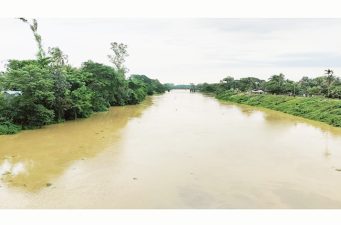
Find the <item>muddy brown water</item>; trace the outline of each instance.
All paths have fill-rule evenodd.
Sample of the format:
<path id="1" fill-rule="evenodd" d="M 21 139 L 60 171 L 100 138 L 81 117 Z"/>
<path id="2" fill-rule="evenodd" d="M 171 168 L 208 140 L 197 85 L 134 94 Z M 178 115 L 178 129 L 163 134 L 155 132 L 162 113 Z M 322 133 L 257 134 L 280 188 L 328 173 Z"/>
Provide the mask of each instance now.
<path id="1" fill-rule="evenodd" d="M 341 208 L 341 129 L 277 112 L 245 106 L 224 103 L 204 95 L 187 91 L 172 91 L 172 92 L 150 98 L 137 106 L 113 107 L 107 112 L 95 114 L 90 118 L 48 126 L 38 130 L 24 131 L 16 135 L 0 137 L 0 208 Z"/>

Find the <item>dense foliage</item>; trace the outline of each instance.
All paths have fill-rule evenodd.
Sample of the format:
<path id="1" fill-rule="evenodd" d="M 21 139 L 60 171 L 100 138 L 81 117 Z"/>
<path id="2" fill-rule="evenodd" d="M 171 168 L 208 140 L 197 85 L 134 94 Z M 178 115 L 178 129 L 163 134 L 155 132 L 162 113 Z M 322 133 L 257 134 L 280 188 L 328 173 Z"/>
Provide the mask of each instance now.
<path id="1" fill-rule="evenodd" d="M 53 66 L 50 59 L 42 62 L 38 60 L 10 60 L 7 66 L 7 70 L 0 76 L 0 90 L 4 90 L 20 91 L 21 94 L 14 96 L 2 92 L 0 100 L 0 123 L 12 123 L 18 125 L 23 128 L 36 128 L 48 124 L 65 120 L 88 117 L 94 112 L 107 110 L 111 106 L 131 104 L 136 104 L 144 100 L 147 95 L 151 95 L 155 93 L 163 93 L 167 89 L 157 80 L 151 79 L 144 75 L 132 75 L 128 80 L 123 73 L 109 66 L 89 61 L 85 62 L 80 68 L 76 68 L 66 65 L 58 69 Z M 7 133 L 2 128 L 0 133 Z"/>
<path id="2" fill-rule="evenodd" d="M 127 70 L 123 64 L 127 55 L 127 45 L 111 43 L 114 54 L 109 57 L 114 67 L 91 61 L 84 62 L 80 68 L 75 68 L 68 64 L 68 57 L 58 48 L 50 48 L 46 54 L 43 49 L 40 36 L 37 32 L 38 25 L 35 19 L 30 26 L 33 32 L 38 48 L 37 59 L 27 60 L 10 60 L 7 65 L 5 71 L 0 73 L 0 134 L 10 134 L 15 133 L 22 129 L 33 128 L 38 128 L 44 125 L 72 119 L 89 117 L 93 112 L 103 111 L 107 110 L 110 106 L 117 106 L 129 104 L 137 104 L 145 99 L 147 95 L 165 92 L 168 88 L 157 80 L 151 79 L 144 75 L 133 75 L 127 79 L 125 75 Z M 29 24 L 28 20 L 21 18 L 22 21 Z"/>

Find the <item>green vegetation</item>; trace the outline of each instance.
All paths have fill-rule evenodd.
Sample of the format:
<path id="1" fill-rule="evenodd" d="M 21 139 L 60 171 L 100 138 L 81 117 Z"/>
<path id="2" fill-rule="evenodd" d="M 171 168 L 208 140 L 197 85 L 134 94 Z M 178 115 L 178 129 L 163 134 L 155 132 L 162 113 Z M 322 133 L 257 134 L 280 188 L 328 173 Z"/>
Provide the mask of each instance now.
<path id="1" fill-rule="evenodd" d="M 268 81 L 263 80 L 253 77 L 248 77 L 237 80 L 230 76 L 223 79 L 218 83 L 209 84 L 205 83 L 197 85 L 196 88 L 203 92 L 213 92 L 218 93 L 224 91 L 228 91 L 232 90 L 236 92 L 250 92 L 253 90 L 261 90 L 266 92 L 270 94 L 282 95 L 299 96 L 322 96 L 328 98 L 336 98 L 341 99 L 341 79 L 333 75 L 333 70 L 326 70 L 326 75 L 314 78 L 304 77 L 297 82 L 286 79 L 283 74 L 275 75 L 271 76 Z"/>
<path id="2" fill-rule="evenodd" d="M 80 68 L 73 67 L 68 62 L 68 57 L 57 47 L 53 48 L 49 48 L 47 53 L 44 51 L 41 37 L 38 33 L 38 24 L 35 19 L 30 24 L 26 18 L 20 18 L 20 20 L 29 25 L 32 31 L 38 47 L 37 59 L 27 60 L 9 60 L 5 71 L 0 73 L 0 134 L 12 134 L 24 129 L 39 128 L 45 125 L 62 121 L 88 117 L 94 112 L 103 111 L 107 110 L 111 106 L 119 106 L 129 104 L 137 104 L 145 99 L 146 95 L 152 95 L 156 93 L 164 93 L 168 88 L 157 80 L 151 79 L 144 75 L 131 75 L 127 80 L 126 75 L 128 70 L 124 65 L 125 59 L 128 55 L 127 50 L 127 45 L 115 43 L 111 43 L 111 49 L 114 53 L 108 56 L 114 67 L 91 61 L 84 62 Z"/>
<path id="3" fill-rule="evenodd" d="M 262 80 L 253 77 L 243 78 L 236 80 L 232 77 L 224 78 L 220 83 L 210 84 L 199 84 L 196 88 L 203 92 L 215 94 L 216 98 L 227 101 L 254 106 L 263 107 L 306 118 L 326 123 L 337 127 L 341 127 L 341 81 L 339 77 L 334 76 L 332 70 L 326 70 L 326 76 L 322 76 L 312 79 L 304 76 L 300 81 L 296 82 L 285 79 L 284 74 L 274 75 L 267 81 Z"/>
<path id="4" fill-rule="evenodd" d="M 219 99 L 227 101 L 256 106 L 267 108 L 302 117 L 318 121 L 324 122 L 333 126 L 341 127 L 341 100 L 323 98 L 321 97 L 298 97 L 279 95 L 256 94 L 252 94 L 240 93 L 236 94 L 225 92 L 226 93 L 221 93 L 216 96 Z"/>
<path id="5" fill-rule="evenodd" d="M 14 134 L 20 131 L 21 130 L 20 126 L 18 126 L 10 122 L 6 121 L 7 122 L 1 122 L 0 125 L 0 134 Z"/>

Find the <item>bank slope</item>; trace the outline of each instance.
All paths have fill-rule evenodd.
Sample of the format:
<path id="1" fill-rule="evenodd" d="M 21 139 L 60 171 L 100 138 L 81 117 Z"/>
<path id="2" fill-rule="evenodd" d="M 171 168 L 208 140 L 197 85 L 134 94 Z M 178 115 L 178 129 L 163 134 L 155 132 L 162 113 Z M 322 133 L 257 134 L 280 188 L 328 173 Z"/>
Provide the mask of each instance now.
<path id="1" fill-rule="evenodd" d="M 266 94 L 262 95 L 241 93 L 237 94 L 232 94 L 229 92 L 225 92 L 217 95 L 215 97 L 221 100 L 254 106 L 258 106 L 286 113 L 297 116 L 303 117 L 309 119 L 323 122 L 336 127 L 341 127 L 341 100 L 332 99 L 328 99 L 320 97 L 297 97 L 277 95 L 270 95 Z"/>

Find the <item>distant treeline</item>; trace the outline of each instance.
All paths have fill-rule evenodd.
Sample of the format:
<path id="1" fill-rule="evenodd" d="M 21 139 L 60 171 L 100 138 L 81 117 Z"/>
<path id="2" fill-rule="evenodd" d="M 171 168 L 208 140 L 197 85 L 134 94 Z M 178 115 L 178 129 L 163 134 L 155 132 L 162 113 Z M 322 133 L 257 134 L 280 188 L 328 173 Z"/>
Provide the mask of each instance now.
<path id="1" fill-rule="evenodd" d="M 37 32 L 38 26 L 36 19 L 31 22 L 24 18 L 19 19 L 25 23 L 27 23 L 32 31 L 38 47 L 37 59 L 28 60 L 9 60 L 5 71 L 0 73 L 0 134 L 6 134 L 15 133 L 22 129 L 34 128 L 38 128 L 44 125 L 62 121 L 88 117 L 94 112 L 103 111 L 108 110 L 109 106 L 114 106 L 132 104 L 137 104 L 145 99 L 146 95 L 151 95 L 155 93 L 164 93 L 168 88 L 155 79 L 151 79 L 144 75 L 132 75 L 128 78 L 125 77 L 127 70 L 124 65 L 125 59 L 128 55 L 127 50 L 127 46 L 123 44 L 111 43 L 111 49 L 113 54 L 108 56 L 114 66 L 110 66 L 90 61 L 84 62 L 80 68 L 73 67 L 68 62 L 68 58 L 58 47 L 50 48 L 47 53 L 43 49 L 40 36 Z"/>
<path id="2" fill-rule="evenodd" d="M 303 77 L 298 81 L 293 81 L 285 78 L 284 74 L 275 75 L 271 76 L 267 81 L 253 77 L 249 77 L 238 79 L 234 79 L 233 77 L 229 76 L 223 79 L 218 83 L 209 84 L 205 83 L 197 85 L 196 88 L 203 92 L 215 92 L 217 93 L 225 91 L 242 92 L 248 92 L 254 90 L 261 90 L 271 94 L 281 95 L 304 96 L 323 96 L 329 98 L 341 98 L 341 79 L 333 74 L 333 71 L 329 69 L 325 71 L 325 75 L 321 76 L 315 78 Z"/>
<path id="3" fill-rule="evenodd" d="M 341 82 L 339 77 L 334 76 L 332 70 L 326 70 L 326 75 L 314 78 L 303 77 L 300 81 L 296 82 L 286 79 L 284 74 L 274 75 L 267 81 L 252 77 L 243 78 L 236 80 L 231 77 L 224 78 L 220 83 L 210 84 L 205 83 L 196 86 L 196 88 L 203 92 L 214 93 L 216 98 L 226 101 L 267 108 L 302 117 L 326 123 L 337 127 L 341 127 L 341 97 Z"/>

